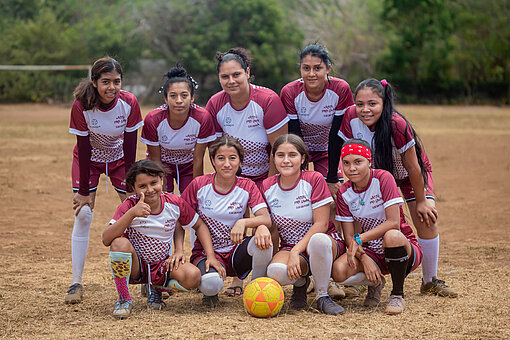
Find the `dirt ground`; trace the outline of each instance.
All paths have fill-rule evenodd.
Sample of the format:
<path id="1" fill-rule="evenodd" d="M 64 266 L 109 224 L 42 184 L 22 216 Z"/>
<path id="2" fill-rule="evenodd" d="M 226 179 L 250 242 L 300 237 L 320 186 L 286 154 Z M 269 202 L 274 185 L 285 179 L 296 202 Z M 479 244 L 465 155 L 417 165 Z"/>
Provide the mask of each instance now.
<path id="1" fill-rule="evenodd" d="M 73 224 L 72 198 L 70 169 L 75 138 L 68 133 L 70 106 L 26 105 L 0 105 L 0 207 L 2 240 L 0 250 L 0 337 L 11 338 L 213 338 L 282 339 L 293 338 L 344 339 L 384 338 L 483 339 L 510 338 L 510 308 L 507 304 L 510 299 L 510 226 L 509 222 L 510 162 L 510 108 L 482 107 L 404 106 L 400 108 L 412 122 L 421 136 L 433 166 L 441 236 L 439 276 L 461 294 L 457 299 L 449 299 L 419 295 L 421 268 L 406 279 L 406 311 L 397 317 L 384 315 L 384 303 L 378 308 L 363 308 L 363 297 L 341 301 L 347 312 L 341 316 L 328 316 L 317 313 L 312 309 L 305 311 L 290 311 L 286 302 L 278 317 L 270 319 L 256 319 L 245 313 L 241 298 L 220 297 L 221 304 L 213 310 L 201 306 L 201 294 L 185 293 L 173 295 L 166 301 L 167 307 L 161 311 L 147 311 L 138 286 L 130 286 L 134 301 L 133 315 L 127 320 L 117 321 L 111 317 L 112 305 L 117 297 L 107 261 L 108 249 L 101 244 L 101 234 L 120 201 L 111 186 L 107 193 L 104 177 L 98 191 L 84 276 L 85 294 L 83 303 L 69 306 L 64 304 L 64 296 L 71 280 L 70 240 Z M 383 301 L 388 297 L 391 287 L 389 282 L 383 292 Z M 143 157 L 144 147 L 139 143 L 138 156 Z M 190 254 L 189 240 L 185 247 Z"/>

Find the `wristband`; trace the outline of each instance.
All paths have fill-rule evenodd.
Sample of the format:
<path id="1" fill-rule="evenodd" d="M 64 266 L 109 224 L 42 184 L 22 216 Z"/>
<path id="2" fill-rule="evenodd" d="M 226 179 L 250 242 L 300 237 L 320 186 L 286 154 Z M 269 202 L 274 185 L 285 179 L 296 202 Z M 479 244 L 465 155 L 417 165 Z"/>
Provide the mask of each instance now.
<path id="1" fill-rule="evenodd" d="M 353 239 L 355 240 L 358 245 L 362 245 L 362 242 L 360 238 L 360 234 L 358 233 L 354 235 L 353 234 Z"/>

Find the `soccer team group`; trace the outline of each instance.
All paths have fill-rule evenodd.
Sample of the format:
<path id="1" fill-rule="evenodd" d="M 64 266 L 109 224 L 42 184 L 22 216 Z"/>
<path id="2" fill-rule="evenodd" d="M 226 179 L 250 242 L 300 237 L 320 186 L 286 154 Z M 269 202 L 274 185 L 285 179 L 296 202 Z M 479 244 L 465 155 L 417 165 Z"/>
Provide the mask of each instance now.
<path id="1" fill-rule="evenodd" d="M 353 95 L 347 82 L 330 75 L 332 60 L 322 45 L 310 44 L 299 55 L 301 78 L 286 85 L 279 96 L 272 90 L 250 83 L 250 58 L 248 50 L 237 48 L 216 55 L 218 75 L 222 90 L 210 98 L 205 109 L 193 103 L 198 84 L 179 64 L 170 70 L 161 89 L 165 104 L 149 112 L 144 121 L 135 95 L 120 89 L 123 76 L 121 65 L 113 58 L 101 58 L 94 63 L 90 79 L 83 80 L 75 89 L 69 131 L 77 137 L 72 167 L 74 222 L 72 241 L 73 280 L 65 298 L 66 303 L 76 303 L 83 299 L 82 279 L 99 176 L 105 173 L 122 200 L 102 236 L 102 243 L 110 249 L 109 261 L 118 296 L 112 316 L 122 319 L 130 316 L 133 306 L 128 284 L 143 284 L 147 291 L 147 307 L 157 309 L 163 308 L 162 292 L 199 290 L 203 295 L 203 304 L 216 306 L 227 275 L 234 278 L 228 293 L 240 295 L 244 278 L 270 277 L 283 285 L 293 285 L 290 308 L 307 307 L 307 292 L 312 276 L 316 297 L 313 304 L 320 312 L 334 316 L 345 311 L 327 292 L 332 281 L 350 287 L 368 287 L 364 305 L 379 306 L 386 274 L 390 274 L 393 287 L 385 309 L 389 315 L 404 312 L 404 281 L 407 275 L 422 264 L 421 293 L 453 297 L 458 294 L 437 277 L 439 238 L 431 166 L 413 126 L 394 108 L 392 87 L 386 80 L 366 79 L 357 86 Z M 141 142 L 147 145 L 147 159 L 136 161 L 137 130 L 141 127 Z M 191 231 L 192 256 L 186 261 L 183 249 L 186 228 Z M 204 175 L 204 156 L 207 148 L 214 173 Z M 406 201 L 417 237 L 406 220 L 401 207 Z M 174 181 L 180 194 L 174 195 Z M 312 162 L 314 171 L 307 170 Z"/>

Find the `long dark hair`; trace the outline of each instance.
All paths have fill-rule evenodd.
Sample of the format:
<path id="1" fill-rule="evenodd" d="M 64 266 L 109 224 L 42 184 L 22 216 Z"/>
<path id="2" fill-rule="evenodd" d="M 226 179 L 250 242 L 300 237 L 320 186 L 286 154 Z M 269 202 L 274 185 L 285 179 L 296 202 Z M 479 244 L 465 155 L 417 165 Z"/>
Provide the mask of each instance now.
<path id="1" fill-rule="evenodd" d="M 90 79 L 85 79 L 80 82 L 73 92 L 73 95 L 75 99 L 81 102 L 85 110 L 91 110 L 100 105 L 100 98 L 96 88 L 94 87 L 93 83 L 98 81 L 102 74 L 112 72 L 114 71 L 120 74 L 122 80 L 123 76 L 122 66 L 114 59 L 110 57 L 105 57 L 95 61 L 92 67 Z"/>
<path id="2" fill-rule="evenodd" d="M 382 82 L 373 78 L 369 78 L 361 82 L 356 88 L 355 93 L 355 98 L 360 90 L 368 87 L 383 100 L 383 108 L 381 116 L 377 122 L 371 148 L 375 151 L 372 156 L 374 167 L 386 170 L 393 174 L 393 149 L 392 140 L 394 131 L 406 136 L 410 131 L 415 140 L 415 147 L 420 170 L 426 186 L 427 182 L 426 170 L 422 160 L 423 148 L 421 140 L 409 121 L 400 113 L 394 108 L 394 94 L 391 85 L 386 81 Z M 404 131 L 392 128 L 397 124 L 392 118 L 393 113 L 401 116 L 406 121 L 406 127 Z M 405 164 L 404 154 L 401 154 L 402 160 Z"/>

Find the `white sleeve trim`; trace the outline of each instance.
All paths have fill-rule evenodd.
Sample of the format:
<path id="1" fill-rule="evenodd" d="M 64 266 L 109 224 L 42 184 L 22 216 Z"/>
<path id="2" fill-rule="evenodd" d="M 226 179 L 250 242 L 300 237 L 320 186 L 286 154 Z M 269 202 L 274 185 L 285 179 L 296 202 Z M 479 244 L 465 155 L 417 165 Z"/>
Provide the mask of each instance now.
<path id="1" fill-rule="evenodd" d="M 74 134 L 80 136 L 87 136 L 89 135 L 89 131 L 82 131 L 72 128 L 70 128 L 69 131 L 69 133 Z"/>
<path id="2" fill-rule="evenodd" d="M 158 142 L 153 142 L 146 139 L 142 137 L 140 137 L 140 141 L 145 144 L 152 146 L 158 146 L 161 144 Z"/>
<path id="3" fill-rule="evenodd" d="M 261 202 L 263 203 L 258 204 L 251 209 L 253 213 L 254 213 L 263 208 L 267 208 L 267 206 L 265 202 Z"/>
<path id="4" fill-rule="evenodd" d="M 266 133 L 269 134 L 270 134 L 276 131 L 282 127 L 289 122 L 289 118 L 287 115 L 281 122 L 269 129 L 266 129 Z"/>
<path id="5" fill-rule="evenodd" d="M 291 120 L 298 120 L 298 118 L 297 114 L 288 114 L 287 117 Z"/>
<path id="6" fill-rule="evenodd" d="M 331 196 L 324 199 L 313 204 L 312 205 L 312 209 L 314 209 L 320 207 L 329 203 L 333 202 L 333 198 Z"/>
<path id="7" fill-rule="evenodd" d="M 335 116 L 340 116 L 344 115 L 345 111 L 349 108 L 353 106 L 354 106 L 354 104 L 352 105 L 347 107 L 341 110 L 336 110 L 335 112 Z"/>
<path id="8" fill-rule="evenodd" d="M 397 151 L 401 154 L 408 150 L 409 149 L 416 144 L 414 137 L 413 139 Z"/>
<path id="9" fill-rule="evenodd" d="M 216 132 L 216 138 L 221 138 L 223 136 L 223 132 Z"/>
<path id="10" fill-rule="evenodd" d="M 125 130 L 127 132 L 132 132 L 137 130 L 145 124 L 143 123 L 145 122 L 141 121 L 139 123 L 132 127 L 126 127 Z"/>
<path id="11" fill-rule="evenodd" d="M 388 201 L 386 201 L 383 205 L 383 206 L 385 209 L 390 206 L 397 204 L 402 205 L 404 201 L 403 201 L 402 197 L 397 197 L 392 199 Z"/>
<path id="12" fill-rule="evenodd" d="M 185 225 L 182 226 L 183 229 L 189 229 L 195 225 L 198 220 L 199 216 L 196 212 L 195 215 L 193 219 L 189 224 Z"/>
<path id="13" fill-rule="evenodd" d="M 339 129 L 338 134 L 338 136 L 341 138 L 345 141 L 349 140 L 349 138 L 347 138 Z"/>
<path id="14" fill-rule="evenodd" d="M 214 134 L 210 136 L 205 138 L 199 139 L 198 137 L 197 142 L 197 143 L 201 144 L 205 144 L 216 140 L 218 135 Z"/>
<path id="15" fill-rule="evenodd" d="M 354 218 L 352 217 L 343 216 L 335 215 L 335 220 L 342 222 L 354 222 Z"/>

